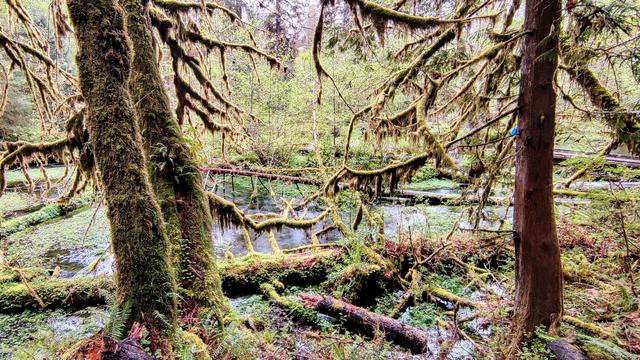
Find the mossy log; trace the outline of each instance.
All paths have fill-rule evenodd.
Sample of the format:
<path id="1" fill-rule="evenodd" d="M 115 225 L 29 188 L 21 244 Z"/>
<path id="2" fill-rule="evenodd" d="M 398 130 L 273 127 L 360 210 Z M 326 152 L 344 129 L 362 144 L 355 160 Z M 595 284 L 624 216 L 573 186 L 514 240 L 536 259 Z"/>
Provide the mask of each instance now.
<path id="1" fill-rule="evenodd" d="M 59 217 L 63 216 L 81 208 L 90 202 L 91 196 L 87 195 L 84 196 L 65 203 L 58 202 L 47 205 L 34 212 L 0 223 L 0 240 L 10 235 L 28 228 Z"/>
<path id="2" fill-rule="evenodd" d="M 300 295 L 306 306 L 333 317 L 342 319 L 346 326 L 354 330 L 363 332 L 369 335 L 373 335 L 379 331 L 383 333 L 386 339 L 411 350 L 412 353 L 417 354 L 423 353 L 427 350 L 428 340 L 427 334 L 421 330 L 403 323 L 393 318 L 371 312 L 367 310 L 329 296 L 304 293 Z"/>
<path id="3" fill-rule="evenodd" d="M 234 296 L 259 293 L 261 284 L 276 280 L 288 286 L 316 284 L 325 280 L 335 264 L 341 261 L 343 253 L 335 249 L 327 249 L 322 251 L 299 253 L 283 256 L 254 256 L 223 261 L 220 263 L 224 291 L 226 296 Z M 107 296 L 115 289 L 112 277 L 108 276 L 93 278 L 50 279 L 47 270 L 35 268 L 22 269 L 30 286 L 42 299 L 47 309 L 62 308 L 79 308 L 106 304 Z M 35 310 L 42 309 L 38 301 L 15 273 L 3 270 L 0 274 L 0 313 L 9 313 L 22 311 L 28 309 Z"/>
<path id="4" fill-rule="evenodd" d="M 115 288 L 111 277 L 93 278 L 55 279 L 41 278 L 29 282 L 29 287 L 36 292 L 45 305 L 45 309 L 66 308 L 72 309 L 105 304 L 109 295 Z M 38 300 L 23 282 L 6 282 L 0 284 L 0 313 L 10 313 L 28 310 L 38 310 L 43 308 Z"/>
<path id="5" fill-rule="evenodd" d="M 310 325 L 318 328 L 322 327 L 323 321 L 315 310 L 307 308 L 301 303 L 297 301 L 281 296 L 274 285 L 266 283 L 261 285 L 261 289 L 264 295 L 280 308 L 290 313 L 294 320 L 298 321 L 306 325 Z M 277 285 L 282 285 L 281 283 Z"/>
<path id="6" fill-rule="evenodd" d="M 220 263 L 220 269 L 222 276 L 222 285 L 224 293 L 228 296 L 233 296 L 260 292 L 260 284 L 277 280 L 286 285 L 303 285 L 316 284 L 325 280 L 333 267 L 342 260 L 343 254 L 340 250 L 329 249 L 307 253 L 298 253 L 280 257 L 258 255 L 239 259 L 228 260 Z"/>

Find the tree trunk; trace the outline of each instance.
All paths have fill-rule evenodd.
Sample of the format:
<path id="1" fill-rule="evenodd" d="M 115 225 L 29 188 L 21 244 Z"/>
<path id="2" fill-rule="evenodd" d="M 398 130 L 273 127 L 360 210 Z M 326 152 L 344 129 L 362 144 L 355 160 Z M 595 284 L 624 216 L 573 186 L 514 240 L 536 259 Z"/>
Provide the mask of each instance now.
<path id="1" fill-rule="evenodd" d="M 525 332 L 531 332 L 537 326 L 553 327 L 560 320 L 562 313 L 562 272 L 559 246 L 556 232 L 553 195 L 553 159 L 556 95 L 552 85 L 558 61 L 558 34 L 561 18 L 560 0 L 526 0 L 526 10 L 525 29 L 531 32 L 525 37 L 519 102 L 520 110 L 518 125 L 520 132 L 517 141 L 516 180 L 514 198 L 514 220 L 516 259 L 516 299 L 513 352 Z"/>
<path id="2" fill-rule="evenodd" d="M 168 233 L 172 246 L 172 258 L 178 274 L 179 286 L 187 290 L 183 295 L 187 300 L 188 305 L 202 305 L 215 308 L 219 312 L 223 299 L 219 275 L 216 267 L 211 232 L 212 221 L 202 183 L 202 175 L 184 139 L 179 125 L 171 110 L 168 96 L 163 84 L 158 66 L 153 36 L 147 14 L 149 5 L 148 0 L 121 0 L 126 16 L 127 30 L 133 44 L 133 58 L 130 87 L 131 94 L 139 115 L 150 178 L 158 201 L 169 229 Z"/>
<path id="3" fill-rule="evenodd" d="M 131 303 L 133 321 L 145 323 L 154 336 L 171 326 L 176 320 L 175 283 L 169 257 L 169 245 L 161 212 L 148 181 L 139 129 L 134 108 L 128 88 L 131 59 L 131 47 L 124 28 L 123 9 L 113 0 L 68 0 L 68 7 L 74 27 L 78 46 L 77 61 L 81 90 L 90 112 L 86 122 L 108 213 L 113 250 L 115 255 L 117 299 L 119 304 Z"/>

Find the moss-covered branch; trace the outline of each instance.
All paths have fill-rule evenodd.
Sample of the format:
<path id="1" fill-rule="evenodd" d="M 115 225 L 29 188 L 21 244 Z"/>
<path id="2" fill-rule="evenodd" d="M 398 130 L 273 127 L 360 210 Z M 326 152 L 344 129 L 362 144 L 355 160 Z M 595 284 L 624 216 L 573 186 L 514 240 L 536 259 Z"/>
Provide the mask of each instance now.
<path id="1" fill-rule="evenodd" d="M 563 57 L 564 64 L 560 67 L 567 72 L 573 80 L 577 82 L 590 99 L 594 106 L 602 110 L 603 118 L 609 126 L 615 132 L 618 139 L 626 144 L 632 154 L 640 154 L 640 115 L 630 112 L 619 103 L 610 90 L 602 83 L 594 72 L 590 69 L 586 60 L 575 55 L 564 52 Z"/>
<path id="2" fill-rule="evenodd" d="M 299 219 L 285 218 L 278 214 L 257 214 L 247 215 L 232 202 L 212 193 L 207 193 L 210 207 L 213 218 L 218 220 L 219 224 L 223 227 L 245 227 L 250 228 L 259 233 L 275 229 L 280 229 L 283 227 L 298 229 L 309 229 L 324 219 L 328 214 L 330 210 L 326 210 L 315 218 L 307 219 Z M 265 220 L 259 221 L 255 218 L 266 218 Z"/>
<path id="3" fill-rule="evenodd" d="M 233 21 L 240 19 L 239 15 L 227 8 L 223 6 L 213 2 L 209 1 L 202 1 L 194 2 L 175 0 L 153 0 L 154 3 L 160 7 L 172 12 L 186 12 L 194 10 L 219 11 L 223 12 L 226 15 Z"/>

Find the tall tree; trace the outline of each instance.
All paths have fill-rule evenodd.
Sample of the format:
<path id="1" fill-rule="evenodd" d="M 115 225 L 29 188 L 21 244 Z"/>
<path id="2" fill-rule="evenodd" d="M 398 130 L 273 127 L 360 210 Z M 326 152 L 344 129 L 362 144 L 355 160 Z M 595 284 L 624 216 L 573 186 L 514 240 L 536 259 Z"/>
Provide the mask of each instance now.
<path id="1" fill-rule="evenodd" d="M 170 106 L 169 99 L 160 74 L 150 21 L 147 15 L 150 5 L 148 0 L 120 0 L 125 10 L 127 31 L 133 45 L 133 60 L 131 74 L 130 91 L 139 116 L 150 180 L 153 186 L 156 198 L 160 204 L 165 221 L 168 225 L 168 232 L 172 246 L 172 258 L 177 271 L 179 286 L 186 290 L 184 296 L 190 300 L 185 306 L 199 306 L 214 307 L 219 316 L 219 307 L 223 298 L 219 276 L 216 268 L 212 238 L 212 220 L 203 186 L 202 176 L 183 137 L 179 124 Z"/>
<path id="2" fill-rule="evenodd" d="M 553 160 L 556 96 L 553 83 L 558 63 L 558 47 L 561 16 L 561 4 L 559 0 L 527 0 L 525 12 L 525 30 L 529 32 L 525 37 L 521 72 L 518 127 L 520 134 L 517 140 L 516 180 L 514 198 L 514 222 L 516 257 L 516 276 L 515 341 L 519 341 L 523 333 L 532 331 L 538 324 L 553 328 L 560 319 L 562 312 L 562 272 L 559 245 L 556 230 L 553 195 Z"/>
<path id="3" fill-rule="evenodd" d="M 176 317 L 175 282 L 169 258 L 169 245 L 161 212 L 148 181 L 140 132 L 133 103 L 129 91 L 129 77 L 131 65 L 131 46 L 125 30 L 123 9 L 113 0 L 98 0 L 87 2 L 80 0 L 68 0 L 68 5 L 78 45 L 77 63 L 81 90 L 88 107 L 89 114 L 86 123 L 108 212 L 116 267 L 117 297 L 119 305 L 132 307 L 132 320 L 145 323 L 156 340 L 162 338 L 164 330 L 173 327 Z"/>

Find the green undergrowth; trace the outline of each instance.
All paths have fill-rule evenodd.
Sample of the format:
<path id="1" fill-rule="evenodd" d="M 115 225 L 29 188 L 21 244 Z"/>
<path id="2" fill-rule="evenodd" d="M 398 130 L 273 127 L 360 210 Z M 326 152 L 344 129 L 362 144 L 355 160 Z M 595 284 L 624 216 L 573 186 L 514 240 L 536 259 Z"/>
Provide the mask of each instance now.
<path id="1" fill-rule="evenodd" d="M 58 359 L 60 353 L 74 345 L 78 340 L 92 335 L 101 329 L 108 317 L 108 309 L 91 307 L 77 311 L 58 310 L 50 311 L 27 311 L 17 314 L 0 314 L 0 358 L 21 360 L 44 359 Z"/>
<path id="2" fill-rule="evenodd" d="M 6 238 L 7 256 L 9 260 L 15 259 L 23 266 L 40 266 L 47 267 L 56 262 L 56 257 L 63 255 L 68 251 L 83 249 L 91 250 L 90 252 L 102 251 L 109 246 L 110 241 L 108 221 L 104 207 L 98 208 L 85 206 L 74 212 L 12 234 Z"/>

